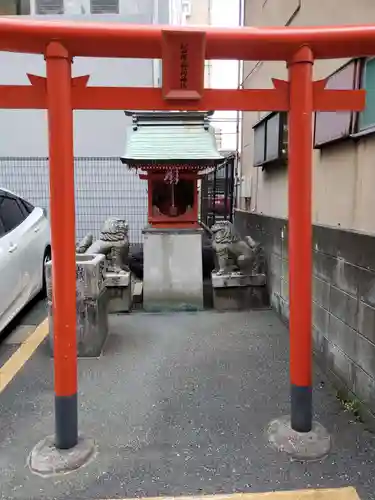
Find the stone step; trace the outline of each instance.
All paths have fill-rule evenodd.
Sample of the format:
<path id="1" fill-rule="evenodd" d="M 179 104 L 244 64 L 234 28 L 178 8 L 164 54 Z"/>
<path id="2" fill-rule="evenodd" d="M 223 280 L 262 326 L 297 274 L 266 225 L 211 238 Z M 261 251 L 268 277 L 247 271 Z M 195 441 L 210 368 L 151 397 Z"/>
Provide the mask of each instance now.
<path id="1" fill-rule="evenodd" d="M 135 281 L 133 285 L 133 304 L 140 304 L 142 303 L 143 289 L 143 282 L 141 281 Z"/>

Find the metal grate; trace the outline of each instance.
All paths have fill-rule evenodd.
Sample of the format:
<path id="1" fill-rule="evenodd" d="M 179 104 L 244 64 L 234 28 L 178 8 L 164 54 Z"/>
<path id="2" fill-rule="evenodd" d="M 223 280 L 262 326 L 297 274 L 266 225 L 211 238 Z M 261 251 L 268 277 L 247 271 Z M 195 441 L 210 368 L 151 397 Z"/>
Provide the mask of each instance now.
<path id="1" fill-rule="evenodd" d="M 91 6 L 91 13 L 94 14 L 118 14 L 119 12 L 119 0 L 90 0 Z"/>
<path id="2" fill-rule="evenodd" d="M 36 14 L 41 15 L 48 15 L 63 14 L 64 12 L 64 0 L 36 0 Z"/>
<path id="3" fill-rule="evenodd" d="M 78 239 L 82 238 L 86 233 L 91 232 L 97 237 L 105 219 L 112 216 L 125 217 L 129 224 L 129 236 L 131 244 L 139 244 L 143 242 L 142 230 L 147 225 L 147 183 L 139 179 L 137 173 L 129 171 L 122 164 L 117 157 L 80 157 L 75 159 L 75 192 L 76 214 L 76 234 Z M 6 188 L 23 197 L 35 205 L 49 210 L 49 185 L 48 158 L 34 157 L 0 157 L 0 187 Z"/>
<path id="4" fill-rule="evenodd" d="M 222 220 L 233 220 L 234 188 L 234 156 L 232 155 L 221 165 L 213 172 L 203 177 L 201 184 L 200 201 L 200 218 L 201 222 L 210 227 L 217 221 Z"/>

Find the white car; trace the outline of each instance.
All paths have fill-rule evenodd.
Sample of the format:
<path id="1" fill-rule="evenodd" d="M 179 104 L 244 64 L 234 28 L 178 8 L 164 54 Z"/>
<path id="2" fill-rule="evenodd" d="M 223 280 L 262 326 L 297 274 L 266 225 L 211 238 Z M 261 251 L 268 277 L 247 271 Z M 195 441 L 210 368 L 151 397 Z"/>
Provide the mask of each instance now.
<path id="1" fill-rule="evenodd" d="M 45 290 L 45 279 L 44 270 L 45 264 L 51 257 L 50 228 L 45 210 L 34 206 L 22 198 L 7 190 L 0 188 L 0 333 L 15 316 L 40 292 Z"/>

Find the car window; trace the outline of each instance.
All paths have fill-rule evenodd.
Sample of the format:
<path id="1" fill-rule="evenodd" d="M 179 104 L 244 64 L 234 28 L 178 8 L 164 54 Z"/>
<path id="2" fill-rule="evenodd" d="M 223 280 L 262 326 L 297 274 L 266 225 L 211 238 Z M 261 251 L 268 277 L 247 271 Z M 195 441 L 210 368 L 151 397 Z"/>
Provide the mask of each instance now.
<path id="1" fill-rule="evenodd" d="M 6 234 L 5 231 L 4 226 L 3 228 L 3 224 L 0 218 L 0 238 Z"/>
<path id="2" fill-rule="evenodd" d="M 25 216 L 22 212 L 20 207 L 18 204 L 16 199 L 6 196 L 0 196 L 0 217 L 2 224 L 4 228 L 4 232 L 7 233 L 11 231 L 19 225 L 25 220 Z"/>
<path id="3" fill-rule="evenodd" d="M 25 200 L 20 198 L 18 198 L 18 201 L 22 206 L 25 210 L 27 214 L 31 214 L 33 211 L 35 207 L 32 204 Z"/>

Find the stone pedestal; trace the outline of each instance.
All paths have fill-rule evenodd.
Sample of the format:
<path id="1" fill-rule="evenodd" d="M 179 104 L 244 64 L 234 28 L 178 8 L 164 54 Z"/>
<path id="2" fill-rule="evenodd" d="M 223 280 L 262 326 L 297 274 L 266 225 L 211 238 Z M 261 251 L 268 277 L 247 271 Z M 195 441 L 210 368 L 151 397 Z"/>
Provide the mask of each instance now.
<path id="1" fill-rule="evenodd" d="M 242 310 L 269 308 L 269 302 L 268 293 L 266 287 L 266 278 L 264 274 L 250 275 L 244 275 L 239 273 L 225 274 L 219 274 L 212 272 L 213 303 L 214 309 L 219 311 Z"/>
<path id="2" fill-rule="evenodd" d="M 104 282 L 105 256 L 100 254 L 93 255 L 89 254 L 76 254 L 76 309 L 77 345 L 77 355 L 80 357 L 97 357 L 101 354 L 103 346 L 108 334 L 108 314 L 107 310 L 108 302 L 108 293 L 105 287 Z M 47 299 L 50 328 L 49 333 L 50 344 L 53 354 L 53 322 L 52 299 L 52 263 L 51 261 L 46 264 Z"/>
<path id="3" fill-rule="evenodd" d="M 202 260 L 202 229 L 179 229 L 145 228 L 144 233 L 144 270 L 143 293 L 143 308 L 148 312 L 171 311 L 191 311 L 203 309 L 203 283 Z"/>
<path id="4" fill-rule="evenodd" d="M 132 307 L 132 281 L 130 272 L 123 273 L 123 274 L 111 272 L 107 272 L 104 276 L 104 283 L 108 293 L 108 313 L 127 313 L 131 311 Z"/>

